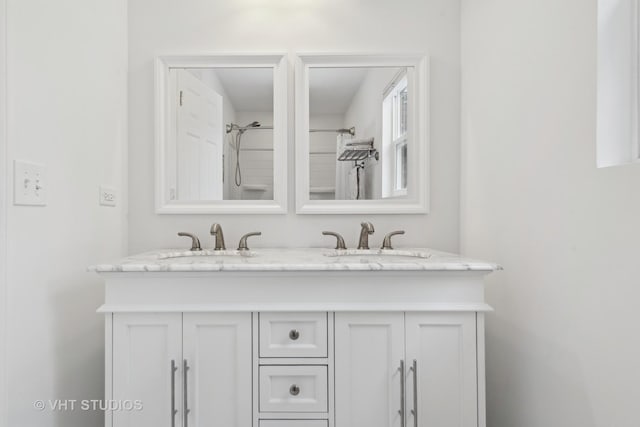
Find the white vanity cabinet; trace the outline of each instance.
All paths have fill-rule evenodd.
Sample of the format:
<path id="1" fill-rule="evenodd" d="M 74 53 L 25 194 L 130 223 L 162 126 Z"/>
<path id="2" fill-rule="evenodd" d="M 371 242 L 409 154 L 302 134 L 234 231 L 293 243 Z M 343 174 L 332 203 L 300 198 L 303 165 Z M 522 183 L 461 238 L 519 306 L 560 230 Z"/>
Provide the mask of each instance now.
<path id="1" fill-rule="evenodd" d="M 113 326 L 112 355 L 112 393 L 114 400 L 120 402 L 139 401 L 142 406 L 141 410 L 113 410 L 113 426 L 140 427 L 148 426 L 161 427 L 193 426 L 232 427 L 250 426 L 252 422 L 252 377 L 251 366 L 252 354 L 251 313 L 115 313 L 112 318 Z"/>
<path id="2" fill-rule="evenodd" d="M 478 427 L 476 323 L 476 313 L 335 313 L 336 425 L 355 427 L 400 427 L 407 425 L 426 427 Z"/>
<path id="3" fill-rule="evenodd" d="M 331 259 L 318 250 L 281 250 L 270 255 L 266 250 L 254 259 L 206 263 L 204 256 L 192 264 L 148 256 L 123 260 L 120 264 L 94 267 L 106 280 L 105 304 L 98 310 L 106 315 L 106 400 L 120 402 L 139 401 L 143 409 L 116 408 L 106 412 L 106 427 L 486 427 L 484 381 L 484 313 L 492 309 L 484 302 L 484 276 L 500 267 L 496 265 L 444 255 L 414 262 L 377 260 L 368 264 L 357 258 Z"/>

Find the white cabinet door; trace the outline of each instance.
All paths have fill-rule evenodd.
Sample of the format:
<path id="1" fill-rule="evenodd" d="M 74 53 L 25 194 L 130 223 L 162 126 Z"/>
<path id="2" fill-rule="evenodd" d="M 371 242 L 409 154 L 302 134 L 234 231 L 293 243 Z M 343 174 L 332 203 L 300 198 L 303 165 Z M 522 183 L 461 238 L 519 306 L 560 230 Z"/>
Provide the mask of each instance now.
<path id="1" fill-rule="evenodd" d="M 130 314 L 118 313 L 113 315 L 113 398 L 114 402 L 139 401 L 142 406 L 142 410 L 113 410 L 113 425 L 119 427 L 171 427 L 182 425 L 179 421 L 181 411 L 180 398 L 181 384 L 179 370 L 173 371 L 172 366 L 180 367 L 182 356 L 181 334 L 182 318 L 181 313 L 161 314 Z M 174 415 L 171 411 L 172 394 L 175 398 L 175 408 L 179 413 L 175 415 L 175 424 L 173 424 Z"/>
<path id="2" fill-rule="evenodd" d="M 407 387 L 408 426 L 416 425 L 411 411 L 417 409 L 418 427 L 478 427 L 476 360 L 476 313 L 406 313 L 406 340 L 407 364 L 410 369 L 415 361 L 417 368 L 415 377 L 412 370 L 408 370 Z M 417 385 L 417 398 L 414 399 L 414 384 Z"/>
<path id="3" fill-rule="evenodd" d="M 186 426 L 191 427 L 250 427 L 252 422 L 252 356 L 251 313 L 185 313 L 183 320 L 183 338 L 184 358 L 188 367 L 186 374 L 186 400 L 189 411 Z"/>
<path id="4" fill-rule="evenodd" d="M 335 313 L 335 421 L 337 427 L 401 427 L 400 409 L 401 405 L 401 377 L 399 367 L 404 357 L 404 313 Z"/>

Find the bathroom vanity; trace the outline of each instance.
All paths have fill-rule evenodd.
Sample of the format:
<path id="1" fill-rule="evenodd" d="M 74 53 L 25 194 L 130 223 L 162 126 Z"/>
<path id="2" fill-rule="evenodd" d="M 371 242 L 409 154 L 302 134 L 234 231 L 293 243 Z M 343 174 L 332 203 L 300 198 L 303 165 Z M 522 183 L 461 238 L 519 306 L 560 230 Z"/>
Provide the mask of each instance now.
<path id="1" fill-rule="evenodd" d="M 106 301 L 99 311 L 106 316 L 106 399 L 116 402 L 139 401 L 143 410 L 120 408 L 106 413 L 106 425 L 116 427 L 453 427 L 485 427 L 484 343 L 484 313 L 492 309 L 484 302 L 484 277 L 499 266 L 430 250 L 395 250 L 263 249 L 255 251 L 165 251 L 148 253 L 92 268 L 106 280 Z"/>

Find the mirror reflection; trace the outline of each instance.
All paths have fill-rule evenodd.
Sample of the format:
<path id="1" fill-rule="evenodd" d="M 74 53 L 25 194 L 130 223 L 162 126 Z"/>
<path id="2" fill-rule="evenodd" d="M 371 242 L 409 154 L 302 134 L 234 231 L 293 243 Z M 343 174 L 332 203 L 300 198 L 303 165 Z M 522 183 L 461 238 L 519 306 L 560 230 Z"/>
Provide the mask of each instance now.
<path id="1" fill-rule="evenodd" d="M 309 71 L 309 200 L 376 200 L 390 198 L 407 198 L 408 160 L 411 129 L 410 116 L 410 67 L 311 67 Z"/>
<path id="2" fill-rule="evenodd" d="M 169 136 L 167 143 L 166 168 L 169 200 L 174 201 L 261 200 L 273 200 L 273 182 L 274 176 L 273 157 L 274 83 L 273 68 L 170 68 L 169 76 L 175 98 L 171 104 L 175 106 L 169 121 Z"/>

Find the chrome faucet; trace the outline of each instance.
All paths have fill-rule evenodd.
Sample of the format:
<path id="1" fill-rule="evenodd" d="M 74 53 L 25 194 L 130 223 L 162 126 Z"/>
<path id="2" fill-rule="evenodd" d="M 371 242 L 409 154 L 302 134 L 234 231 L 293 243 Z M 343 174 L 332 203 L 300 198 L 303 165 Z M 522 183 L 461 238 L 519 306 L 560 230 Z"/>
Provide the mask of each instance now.
<path id="1" fill-rule="evenodd" d="M 219 250 L 226 250 L 225 242 L 224 241 L 224 237 L 221 225 L 217 223 L 214 223 L 211 227 L 210 234 L 215 237 L 215 245 L 214 250 L 218 251 Z"/>
<path id="2" fill-rule="evenodd" d="M 373 224 L 370 222 L 361 222 L 361 231 L 359 239 L 359 243 L 357 249 L 362 249 L 369 250 L 368 239 L 369 235 L 373 234 L 375 230 Z"/>

